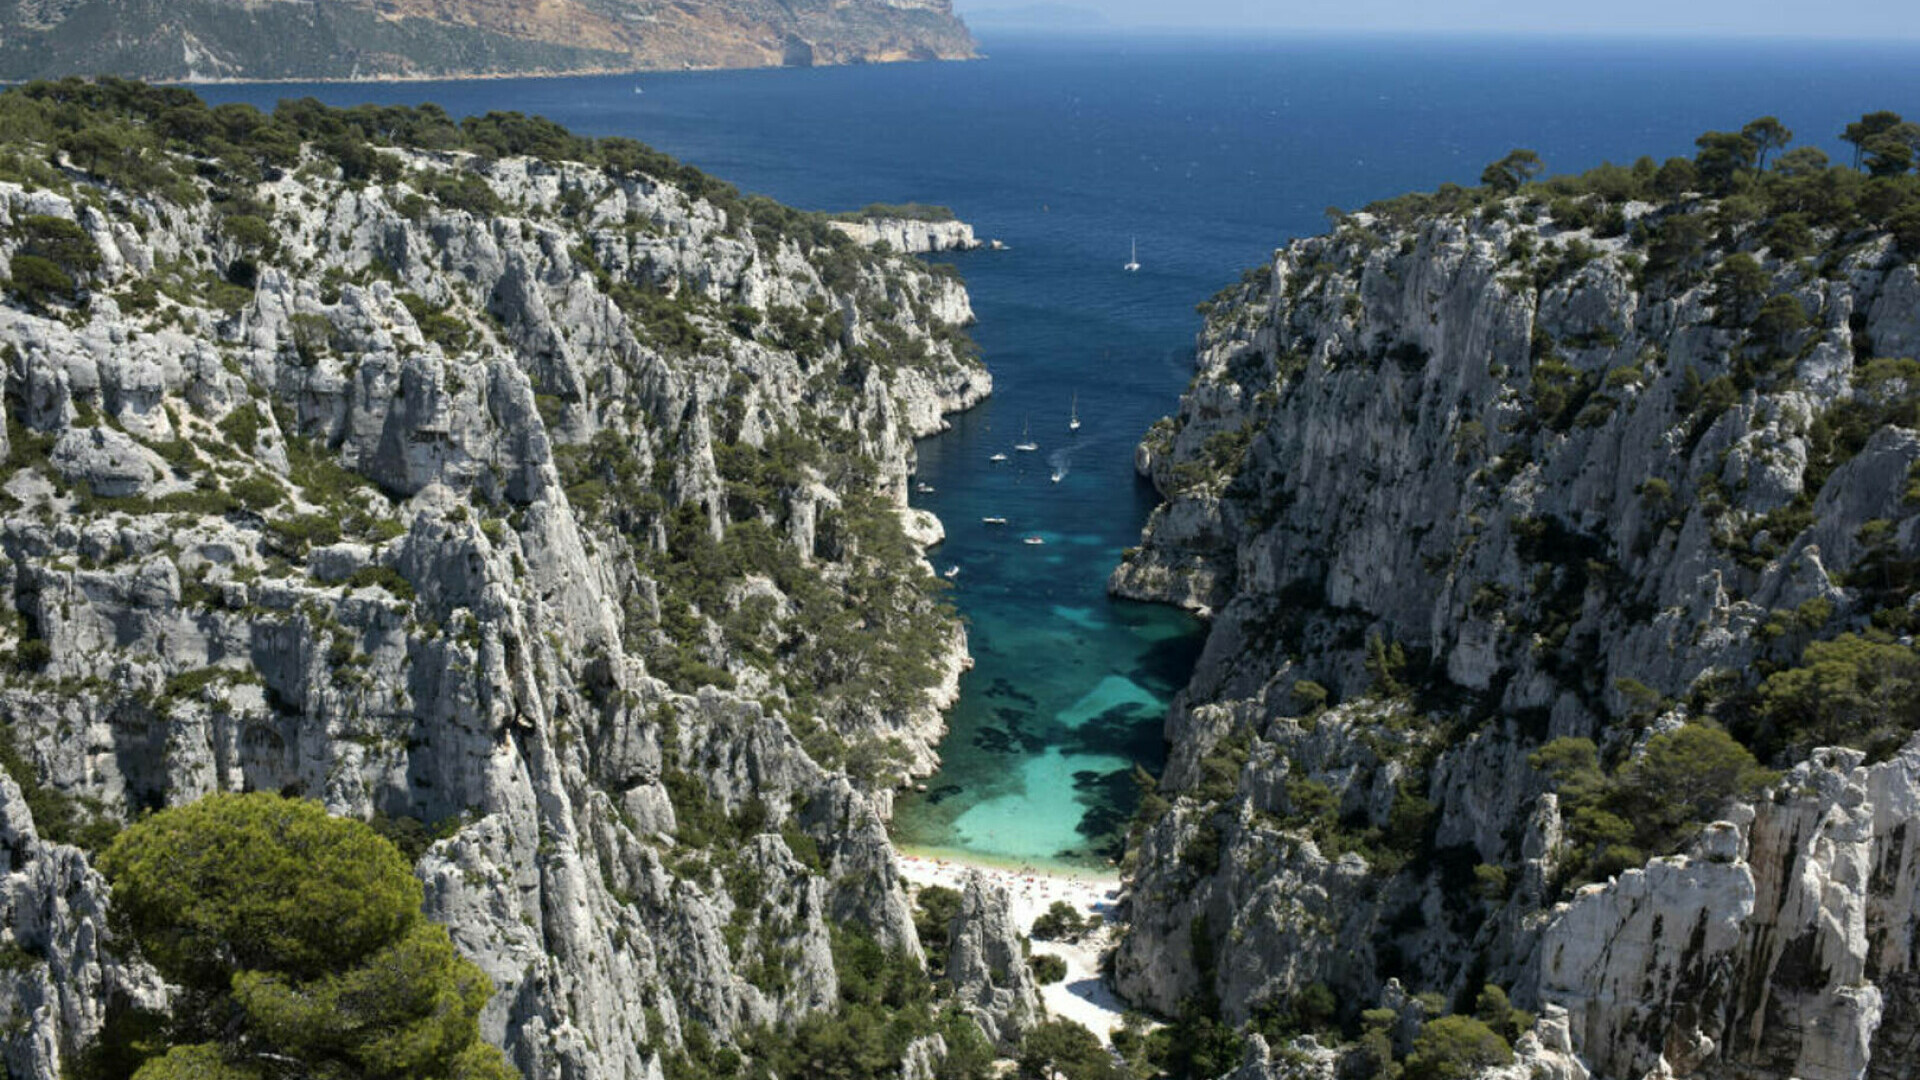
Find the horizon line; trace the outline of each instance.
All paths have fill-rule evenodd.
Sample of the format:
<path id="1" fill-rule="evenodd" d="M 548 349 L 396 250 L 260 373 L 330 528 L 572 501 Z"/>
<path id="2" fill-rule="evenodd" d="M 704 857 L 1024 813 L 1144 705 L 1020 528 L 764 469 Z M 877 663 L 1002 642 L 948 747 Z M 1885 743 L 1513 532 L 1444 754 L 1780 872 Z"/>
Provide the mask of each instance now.
<path id="1" fill-rule="evenodd" d="M 956 12 L 970 31 L 1052 37 L 1138 36 L 1144 34 L 1163 34 L 1187 37 L 1243 36 L 1247 35 L 1361 39 L 1531 40 L 1642 42 L 1651 40 L 1695 42 L 1757 42 L 1874 45 L 1894 47 L 1920 46 L 1920 29 L 1906 33 L 1809 33 L 1802 31 L 1725 31 L 1687 28 L 1624 30 L 1601 29 L 1497 28 L 1421 28 L 1206 24 L 1195 25 L 1103 22 L 1079 26 L 1012 22 L 975 27 L 968 14 Z"/>

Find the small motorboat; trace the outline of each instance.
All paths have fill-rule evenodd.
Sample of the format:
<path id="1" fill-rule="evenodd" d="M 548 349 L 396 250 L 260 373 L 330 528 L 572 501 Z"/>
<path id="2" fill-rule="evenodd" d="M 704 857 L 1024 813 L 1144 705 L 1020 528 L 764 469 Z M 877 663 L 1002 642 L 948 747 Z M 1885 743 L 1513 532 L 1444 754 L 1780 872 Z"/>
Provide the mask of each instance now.
<path id="1" fill-rule="evenodd" d="M 922 494 L 931 494 L 936 492 L 935 487 L 924 482 L 920 482 L 915 485 L 916 492 Z"/>
<path id="2" fill-rule="evenodd" d="M 1004 453 L 995 453 L 989 458 L 990 462 L 997 463 L 1005 463 L 1008 459 L 1008 455 Z"/>
<path id="3" fill-rule="evenodd" d="M 1003 526 L 1007 524 L 1007 519 L 1003 517 L 990 516 L 981 518 L 982 524 Z"/>
<path id="4" fill-rule="evenodd" d="M 944 577 L 951 579 L 956 578 L 960 572 L 960 567 L 956 564 L 949 567 L 944 573 Z"/>
<path id="5" fill-rule="evenodd" d="M 1038 536 L 1028 536 L 1023 539 L 1023 544 L 1036 546 L 1045 544 L 1045 539 Z"/>

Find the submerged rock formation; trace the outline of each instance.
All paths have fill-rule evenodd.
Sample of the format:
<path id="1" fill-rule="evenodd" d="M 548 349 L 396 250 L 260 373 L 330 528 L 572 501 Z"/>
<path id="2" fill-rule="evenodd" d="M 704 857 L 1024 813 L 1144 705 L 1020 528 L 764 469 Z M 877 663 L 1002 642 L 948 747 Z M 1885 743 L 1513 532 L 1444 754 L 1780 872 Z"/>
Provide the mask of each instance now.
<path id="1" fill-rule="evenodd" d="M 1692 194 L 1642 202 L 1625 170 L 1520 197 L 1454 192 L 1347 216 L 1331 234 L 1296 242 L 1209 305 L 1192 388 L 1138 449 L 1137 463 L 1167 499 L 1110 582 L 1116 595 L 1180 604 L 1213 619 L 1202 661 L 1167 722 L 1172 758 L 1137 833 L 1115 982 L 1131 1000 L 1170 1015 L 1210 1000 L 1229 1023 L 1287 1014 L 1314 987 L 1330 988 L 1350 1017 L 1381 1000 L 1391 977 L 1468 1011 L 1484 982 L 1553 1017 L 1581 1066 L 1600 1076 L 1856 1077 L 1901 1075 L 1920 1014 L 1913 988 L 1913 786 L 1920 773 L 1912 683 L 1920 542 L 1920 269 L 1883 222 L 1848 209 L 1784 213 L 1806 184 L 1858 192 L 1869 181 L 1839 168 L 1755 181 L 1744 204 Z M 1726 768 L 1701 794 L 1651 780 L 1671 761 L 1711 751 Z M 1845 676 L 1844 689 L 1882 703 L 1835 718 L 1833 703 Z M 1771 784 L 1746 751 L 1789 771 Z M 1872 752 L 1819 748 L 1842 736 Z"/>
<path id="2" fill-rule="evenodd" d="M 0 329 L 6 371 L 0 713 L 10 781 L 0 780 L 8 968 L 0 990 L 13 1010 L 0 1042 L 12 1076 L 53 1078 L 118 1012 L 164 1007 L 167 991 L 104 930 L 105 891 L 85 852 L 140 810 L 242 788 L 300 795 L 377 824 L 416 854 L 430 912 L 495 981 L 483 1029 L 529 1077 L 652 1077 L 686 1049 L 834 1008 L 843 946 L 917 959 L 920 947 L 883 826 L 893 787 L 928 767 L 965 653 L 964 635 L 902 520 L 914 442 L 991 388 L 961 328 L 972 318 L 964 288 L 914 262 L 862 252 L 814 218 L 738 194 L 633 143 L 584 141 L 532 120 L 513 131 L 455 126 L 435 110 L 208 110 L 187 94 L 122 85 L 0 95 L 16 144 L 0 192 L 0 266 L 10 283 Z M 128 155 L 87 160 L 30 141 L 54 110 L 131 133 Z M 162 120 L 222 135 L 202 146 L 154 134 Z"/>

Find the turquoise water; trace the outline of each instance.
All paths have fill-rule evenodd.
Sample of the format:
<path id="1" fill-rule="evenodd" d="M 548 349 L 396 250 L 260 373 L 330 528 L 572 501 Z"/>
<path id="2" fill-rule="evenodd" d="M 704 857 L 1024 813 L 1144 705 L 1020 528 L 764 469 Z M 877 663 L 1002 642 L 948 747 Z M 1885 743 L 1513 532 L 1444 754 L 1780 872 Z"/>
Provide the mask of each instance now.
<path id="1" fill-rule="evenodd" d="M 1153 495 L 1131 475 L 1131 445 L 1154 419 L 1171 410 L 1190 373 L 1196 304 L 1290 238 L 1322 229 L 1322 211 L 1448 182 L 1475 183 L 1483 165 L 1519 145 L 1538 150 L 1554 171 L 1692 153 L 1694 136 L 1770 113 L 1837 156 L 1843 124 L 1874 108 L 1920 113 L 1920 48 L 1910 43 L 1691 42 L 1120 37 L 1088 40 L 987 39 L 985 63 L 360 86 L 220 86 L 205 91 L 216 102 L 312 95 L 332 103 L 437 101 L 456 116 L 500 108 L 543 114 L 585 133 L 634 135 L 752 191 L 821 210 L 914 200 L 946 204 L 1011 250 L 957 256 L 982 321 L 975 331 L 997 380 L 995 397 L 922 446 L 923 505 L 942 516 L 951 537 L 934 561 L 958 567 L 956 602 L 971 621 L 975 657 L 932 790 L 901 805 L 896 828 L 904 843 L 1014 861 L 1102 865 L 1135 801 L 1130 766 L 1160 767 L 1163 706 L 1192 670 L 1199 627 L 1174 611 L 1108 602 L 1103 580 L 1150 510 Z M 1121 271 L 1135 236 L 1144 270 Z M 1076 394 L 1083 428 L 1070 434 L 1065 421 Z M 1041 450 L 1013 452 L 1024 427 Z"/>

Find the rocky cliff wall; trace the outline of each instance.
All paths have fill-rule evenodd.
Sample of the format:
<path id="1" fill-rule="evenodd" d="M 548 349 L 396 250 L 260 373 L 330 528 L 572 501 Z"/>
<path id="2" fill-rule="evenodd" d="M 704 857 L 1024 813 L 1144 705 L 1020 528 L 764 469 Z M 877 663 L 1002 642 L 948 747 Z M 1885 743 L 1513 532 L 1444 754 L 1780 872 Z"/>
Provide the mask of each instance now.
<path id="1" fill-rule="evenodd" d="M 1481 981 L 1513 987 L 1518 1002 L 1566 1006 L 1573 1049 L 1601 1075 L 1852 1076 L 1903 1068 L 1900 1047 L 1919 1023 L 1907 989 L 1913 913 L 1905 880 L 1912 751 L 1872 767 L 1845 751 L 1821 751 L 1758 804 L 1727 805 L 1692 853 L 1601 878 L 1561 904 L 1578 860 L 1549 777 L 1528 759 L 1555 737 L 1592 738 L 1603 761 L 1632 762 L 1652 734 L 1723 716 L 1719 703 L 1794 663 L 1807 642 L 1880 625 L 1909 649 L 1911 590 L 1867 568 L 1909 565 L 1920 550 L 1920 511 L 1908 485 L 1920 453 L 1914 422 L 1920 271 L 1885 233 L 1821 234 L 1811 258 L 1775 248 L 1698 196 L 1556 221 L 1542 199 L 1497 200 L 1470 211 L 1348 216 L 1331 235 L 1294 243 L 1208 306 L 1193 386 L 1136 455 L 1166 499 L 1110 584 L 1117 595 L 1182 604 L 1213 619 L 1201 665 L 1167 721 L 1173 756 L 1138 840 L 1116 982 L 1133 1000 L 1170 1013 L 1200 994 L 1241 1020 L 1323 983 L 1354 1009 L 1379 1001 L 1389 975 L 1469 1004 Z M 1681 264 L 1659 241 L 1710 220 Z"/>
<path id="2" fill-rule="evenodd" d="M 896 218 L 869 218 L 858 221 L 834 221 L 833 227 L 861 245 L 872 248 L 885 244 L 890 250 L 906 254 L 925 254 L 952 251 L 971 251 L 981 246 L 971 225 L 957 220 L 936 221 Z"/>
<path id="3" fill-rule="evenodd" d="M 149 152 L 150 183 L 108 182 L 65 157 L 0 183 L 0 266 L 13 288 L 0 314 L 7 440 L 0 529 L 6 655 L 0 698 L 9 770 L 78 848 L 42 840 L 11 782 L 0 788 L 10 862 L 4 1051 L 12 1075 L 53 1078 L 114 1012 L 166 999 L 102 930 L 103 887 L 83 851 L 132 814 L 225 789 L 295 793 L 414 839 L 431 913 L 495 981 L 483 1029 L 529 1077 L 656 1077 L 694 1023 L 721 1039 L 834 1005 L 836 935 L 854 933 L 911 956 L 920 950 L 883 826 L 892 787 L 931 759 L 965 650 L 903 508 L 914 440 L 991 388 L 960 328 L 972 318 L 964 289 L 914 262 L 859 252 L 810 219 L 690 189 L 686 174 L 389 147 L 346 165 L 308 144 L 285 166 L 198 167 L 185 153 Z"/>

